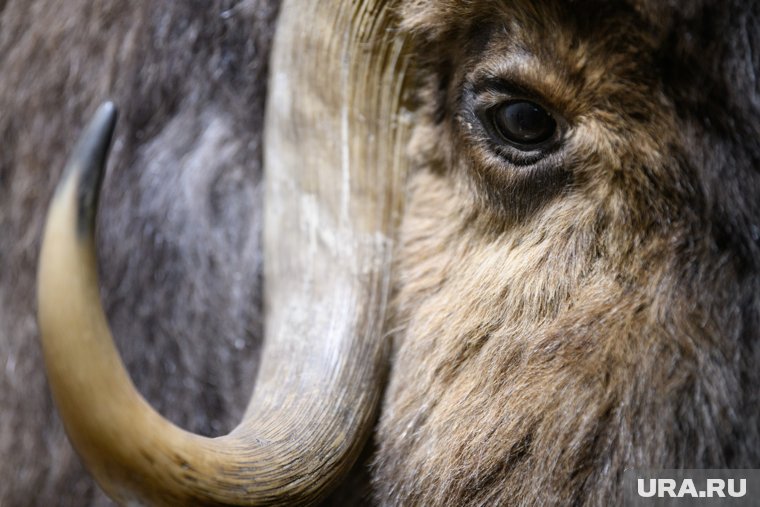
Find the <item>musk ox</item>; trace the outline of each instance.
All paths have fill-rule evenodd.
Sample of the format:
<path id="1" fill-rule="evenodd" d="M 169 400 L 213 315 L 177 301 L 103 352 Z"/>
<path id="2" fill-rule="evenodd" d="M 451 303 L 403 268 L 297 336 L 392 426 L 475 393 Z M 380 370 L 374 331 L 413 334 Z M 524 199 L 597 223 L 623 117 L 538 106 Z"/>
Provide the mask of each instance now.
<path id="1" fill-rule="evenodd" d="M 103 502 L 79 470 L 43 391 L 41 359 L 68 438 L 100 486 L 120 504 L 223 505 L 374 502 L 384 505 L 607 505 L 620 503 L 624 468 L 758 468 L 760 461 L 760 175 L 759 5 L 753 2 L 550 0 L 285 1 L 280 7 L 270 64 L 266 66 L 277 5 L 261 0 L 105 5 L 84 1 L 0 3 L 2 76 L 0 133 L 9 149 L 0 154 L 1 252 L 6 266 L 0 276 L 3 381 L 0 438 L 3 504 Z M 98 191 L 115 122 L 113 105 L 100 107 L 73 151 L 71 129 L 108 96 L 124 110 L 96 221 Z M 34 268 L 37 261 L 41 355 L 34 346 Z M 42 230 L 45 208 L 66 153 L 72 153 Z M 158 415 L 132 385 L 130 372 L 145 397 L 179 426 Z M 256 376 L 254 391 L 244 415 L 242 398 Z M 130 371 L 125 370 L 108 328 L 113 330 Z M 264 125 L 264 81 L 269 87 Z"/>

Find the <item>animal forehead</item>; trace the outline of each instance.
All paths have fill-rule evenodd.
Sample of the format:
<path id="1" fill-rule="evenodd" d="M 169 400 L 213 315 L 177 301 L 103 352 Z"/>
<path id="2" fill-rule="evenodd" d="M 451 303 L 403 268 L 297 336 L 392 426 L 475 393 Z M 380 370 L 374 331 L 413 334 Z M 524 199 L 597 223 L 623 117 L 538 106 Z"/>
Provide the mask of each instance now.
<path id="1" fill-rule="evenodd" d="M 472 48 L 459 63 L 464 80 L 475 85 L 494 83 L 500 80 L 507 82 L 519 92 L 535 95 L 570 116 L 585 113 L 601 97 L 605 98 L 603 102 L 615 101 L 615 97 L 623 98 L 626 103 L 641 94 L 649 95 L 657 81 L 656 67 L 652 65 L 651 54 L 646 51 L 644 44 L 631 45 L 626 48 L 608 44 L 598 39 L 579 37 L 567 27 L 559 27 L 548 34 L 543 34 L 524 25 L 514 18 L 501 26 L 482 27 L 489 36 L 480 48 Z"/>
<path id="2" fill-rule="evenodd" d="M 668 0 L 469 0 L 412 0 L 401 7 L 402 26 L 425 51 L 421 57 L 444 77 L 441 83 L 458 84 L 472 66 L 489 54 L 478 54 L 493 33 L 512 35 L 512 59 L 517 55 L 532 55 L 533 72 L 551 78 L 551 72 L 559 73 L 560 79 L 532 79 L 532 83 L 590 83 L 595 86 L 611 85 L 613 89 L 581 87 L 586 95 L 574 94 L 578 86 L 556 94 L 571 97 L 570 106 L 596 101 L 605 110 L 622 110 L 621 106 L 646 104 L 641 95 L 651 94 L 651 104 L 664 101 L 672 104 L 681 116 L 725 139 L 741 137 L 753 140 L 760 116 L 757 48 L 760 43 L 760 20 L 753 3 L 742 0 Z M 636 94 L 626 97 L 626 90 L 635 90 Z M 737 144 L 744 150 L 746 140 Z M 492 64 L 498 65 L 499 58 L 494 58 Z"/>
<path id="3" fill-rule="evenodd" d="M 483 82 L 493 78 L 502 78 L 539 94 L 555 106 L 571 115 L 573 109 L 593 100 L 594 95 L 611 98 L 634 83 L 654 82 L 657 72 L 653 61 L 656 33 L 636 9 L 622 2 L 557 1 L 545 2 L 487 1 L 461 3 L 439 2 L 425 2 L 417 5 L 417 10 L 408 9 L 406 19 L 412 30 L 437 40 L 436 49 L 445 53 L 441 59 L 451 62 L 459 79 L 455 77 L 454 84 L 462 79 L 472 83 Z"/>
<path id="4" fill-rule="evenodd" d="M 538 52 L 543 62 L 561 61 L 564 54 L 577 65 L 584 65 L 591 59 L 597 68 L 602 68 L 610 55 L 633 55 L 630 61 L 638 64 L 627 67 L 620 65 L 617 70 L 647 69 L 651 73 L 663 74 L 680 96 L 703 95 L 705 89 L 724 89 L 731 94 L 736 89 L 737 113 L 749 106 L 756 110 L 756 99 L 747 93 L 757 95 L 757 61 L 755 48 L 760 40 L 760 20 L 750 2 L 743 0 L 534 0 L 412 0 L 401 7 L 402 27 L 428 44 L 428 51 L 444 50 L 451 51 L 454 44 L 459 51 L 476 49 L 483 42 L 489 26 L 497 27 L 522 40 L 522 48 L 516 45 L 512 48 Z M 583 45 L 584 59 L 571 51 Z M 606 62 L 621 65 L 623 59 Z M 431 54 L 433 60 L 442 55 Z M 693 90 L 696 81 L 710 81 L 697 84 Z"/>
<path id="5" fill-rule="evenodd" d="M 468 32 L 469 38 L 477 38 L 483 24 L 492 24 L 523 33 L 537 33 L 548 42 L 554 40 L 562 42 L 568 34 L 592 37 L 609 37 L 620 40 L 629 37 L 642 29 L 653 33 L 665 23 L 655 23 L 655 12 L 661 12 L 644 1 L 602 0 L 547 0 L 539 1 L 517 0 L 475 0 L 464 2 L 457 0 L 418 0 L 405 5 L 402 9 L 404 24 L 413 31 L 424 32 L 433 37 Z"/>

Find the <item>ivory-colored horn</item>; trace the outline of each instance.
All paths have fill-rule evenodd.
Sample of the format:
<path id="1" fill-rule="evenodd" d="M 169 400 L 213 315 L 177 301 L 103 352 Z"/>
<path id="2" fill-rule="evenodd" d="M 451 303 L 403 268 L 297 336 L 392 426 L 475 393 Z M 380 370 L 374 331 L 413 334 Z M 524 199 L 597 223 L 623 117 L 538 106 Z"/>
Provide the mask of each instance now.
<path id="1" fill-rule="evenodd" d="M 136 391 L 117 353 L 99 299 L 94 232 L 98 190 L 115 118 L 113 105 L 101 107 L 74 153 L 50 209 L 43 240 L 38 279 L 39 319 L 49 383 L 70 439 L 96 480 L 113 499 L 126 505 L 289 505 L 313 503 L 324 497 L 353 464 L 370 431 L 376 414 L 386 362 L 382 328 L 389 287 L 389 272 L 395 224 L 400 215 L 406 167 L 402 154 L 409 123 L 402 105 L 406 64 L 402 42 L 394 36 L 393 2 L 366 0 L 350 2 L 286 0 L 282 7 L 273 55 L 265 140 L 266 185 L 265 228 L 266 338 L 257 386 L 241 425 L 224 437 L 206 438 L 181 430 L 157 414 Z"/>

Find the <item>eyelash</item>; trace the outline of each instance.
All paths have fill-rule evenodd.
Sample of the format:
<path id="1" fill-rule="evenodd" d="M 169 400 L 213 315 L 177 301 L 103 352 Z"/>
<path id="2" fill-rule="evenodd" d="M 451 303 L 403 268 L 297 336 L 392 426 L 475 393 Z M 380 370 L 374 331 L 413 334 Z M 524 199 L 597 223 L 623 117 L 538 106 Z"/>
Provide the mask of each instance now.
<path id="1" fill-rule="evenodd" d="M 468 127 L 467 135 L 477 143 L 485 146 L 489 152 L 512 165 L 521 166 L 533 165 L 560 149 L 567 134 L 567 121 L 552 108 L 545 106 L 543 101 L 533 93 L 501 80 L 487 80 L 478 84 L 465 86 L 462 97 L 463 111 L 462 116 Z M 555 122 L 555 132 L 545 141 L 534 145 L 511 142 L 500 133 L 493 120 L 495 112 L 507 103 L 528 102 L 536 105 L 548 113 Z"/>

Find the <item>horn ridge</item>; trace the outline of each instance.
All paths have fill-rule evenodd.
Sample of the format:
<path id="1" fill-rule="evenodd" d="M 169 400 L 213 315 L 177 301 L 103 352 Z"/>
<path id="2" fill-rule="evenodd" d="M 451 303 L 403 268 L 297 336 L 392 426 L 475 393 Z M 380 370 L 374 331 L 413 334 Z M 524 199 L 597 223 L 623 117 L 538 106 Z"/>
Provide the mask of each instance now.
<path id="1" fill-rule="evenodd" d="M 94 228 L 99 188 L 117 114 L 111 102 L 98 110 L 74 153 L 50 207 L 44 231 L 38 271 L 38 317 L 49 384 L 69 437 L 88 469 L 108 495 L 123 504 L 172 505 L 298 505 L 319 502 L 352 467 L 372 429 L 378 409 L 387 363 L 388 344 L 383 338 L 395 225 L 402 205 L 406 166 L 402 148 L 410 122 L 400 115 L 406 66 L 403 45 L 393 30 L 393 7 L 383 0 L 344 2 L 318 0 L 310 10 L 297 0 L 286 0 L 281 9 L 271 66 L 274 83 L 268 98 L 265 132 L 266 200 L 264 218 L 266 336 L 257 382 L 242 423 L 226 436 L 211 439 L 187 432 L 163 418 L 138 394 L 118 354 L 100 301 Z M 331 71 L 344 74 L 339 87 L 327 78 Z M 325 28 L 335 23 L 347 24 L 337 34 Z M 340 132 L 340 143 L 328 137 Z M 367 13 L 378 17 L 365 23 Z"/>

